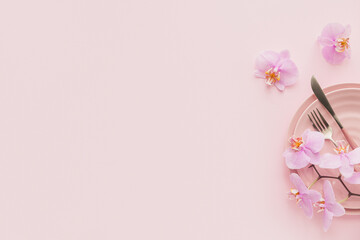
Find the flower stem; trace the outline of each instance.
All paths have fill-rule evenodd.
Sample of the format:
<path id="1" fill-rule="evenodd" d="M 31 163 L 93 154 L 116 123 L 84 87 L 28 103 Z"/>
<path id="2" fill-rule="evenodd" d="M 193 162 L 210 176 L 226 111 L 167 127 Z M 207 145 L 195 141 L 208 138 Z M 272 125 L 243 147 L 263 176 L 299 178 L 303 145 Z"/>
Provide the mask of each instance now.
<path id="1" fill-rule="evenodd" d="M 338 203 L 342 203 L 348 200 L 349 198 L 349 196 L 339 201 L 338 202 Z"/>
<path id="2" fill-rule="evenodd" d="M 310 184 L 308 188 L 309 190 L 320 178 L 319 176 L 315 181 Z"/>

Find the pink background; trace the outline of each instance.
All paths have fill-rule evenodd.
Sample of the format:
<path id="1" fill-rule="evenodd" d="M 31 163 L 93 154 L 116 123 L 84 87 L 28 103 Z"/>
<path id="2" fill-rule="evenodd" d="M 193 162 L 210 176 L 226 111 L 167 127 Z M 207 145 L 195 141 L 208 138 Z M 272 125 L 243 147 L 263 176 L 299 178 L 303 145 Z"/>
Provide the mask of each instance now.
<path id="1" fill-rule="evenodd" d="M 356 0 L 340 1 L 291 1 L 285 0 L 265 1 L 209 0 L 166 1 L 54 0 L 2 0 L 0 7 L 0 240 L 147 239 L 161 240 L 284 239 L 358 239 L 360 217 L 354 216 L 335 219 L 329 233 L 322 233 L 320 215 L 310 222 L 287 196 L 289 186 L 288 173 L 281 156 L 287 136 L 288 126 L 295 111 L 311 93 L 309 81 L 313 73 L 324 87 L 343 82 L 359 82 L 360 70 L 360 2 Z M 289 49 L 300 71 L 300 79 L 297 84 L 282 93 L 253 77 L 254 59 L 261 50 L 278 50 Z M 315 40 L 322 29 L 329 22 L 351 23 L 353 31 L 351 38 L 353 58 L 340 66 L 331 66 L 323 60 Z"/>

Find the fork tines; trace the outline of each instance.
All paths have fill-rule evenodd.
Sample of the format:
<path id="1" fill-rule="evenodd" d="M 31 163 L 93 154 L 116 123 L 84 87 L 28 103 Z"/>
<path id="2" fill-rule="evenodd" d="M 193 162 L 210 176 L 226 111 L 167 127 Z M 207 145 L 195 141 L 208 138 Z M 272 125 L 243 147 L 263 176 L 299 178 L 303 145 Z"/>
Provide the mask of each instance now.
<path id="1" fill-rule="evenodd" d="M 313 126 L 317 131 L 321 132 L 327 129 L 329 126 L 328 122 L 325 119 L 318 109 L 316 107 L 317 113 L 314 109 L 311 113 L 312 119 L 309 114 L 307 114 Z M 320 115 L 320 119 L 319 117 Z"/>

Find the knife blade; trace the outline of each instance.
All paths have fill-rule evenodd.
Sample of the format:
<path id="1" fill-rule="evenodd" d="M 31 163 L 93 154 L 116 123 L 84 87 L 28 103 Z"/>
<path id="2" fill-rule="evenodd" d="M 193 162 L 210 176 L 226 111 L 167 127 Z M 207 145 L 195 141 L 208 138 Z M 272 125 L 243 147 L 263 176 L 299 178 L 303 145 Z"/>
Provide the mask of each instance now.
<path id="1" fill-rule="evenodd" d="M 314 76 L 312 76 L 311 81 L 311 87 L 315 95 L 321 104 L 325 107 L 335 120 L 341 129 L 343 129 L 343 125 L 342 125 L 334 111 L 329 102 L 326 96 L 318 82 Z"/>

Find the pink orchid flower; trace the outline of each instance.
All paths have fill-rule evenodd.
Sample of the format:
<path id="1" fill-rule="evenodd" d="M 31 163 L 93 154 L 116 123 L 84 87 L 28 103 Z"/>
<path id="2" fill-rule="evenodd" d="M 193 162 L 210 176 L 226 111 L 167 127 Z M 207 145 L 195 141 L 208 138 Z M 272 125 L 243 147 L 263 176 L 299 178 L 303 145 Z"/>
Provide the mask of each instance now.
<path id="1" fill-rule="evenodd" d="M 289 139 L 291 145 L 290 148 L 285 151 L 283 155 L 285 158 L 288 169 L 300 169 L 306 167 L 310 163 L 316 165 L 320 163 L 319 153 L 322 148 L 324 144 L 324 136 L 321 132 L 306 130 L 302 135 L 302 137 L 295 138 L 294 136 Z"/>
<path id="2" fill-rule="evenodd" d="M 336 202 L 334 192 L 331 183 L 327 180 L 325 181 L 324 182 L 323 187 L 324 199 L 321 198 L 315 205 L 321 209 L 317 212 L 324 212 L 323 217 L 323 228 L 325 232 L 328 230 L 331 224 L 333 217 L 334 216 L 338 217 L 343 215 L 345 214 L 345 210 L 343 206 L 340 203 Z"/>
<path id="3" fill-rule="evenodd" d="M 325 60 L 331 64 L 339 64 L 346 58 L 350 58 L 350 50 L 349 37 L 351 30 L 350 25 L 344 26 L 338 23 L 333 23 L 326 25 L 321 34 L 319 38 L 319 42 L 323 47 L 322 54 Z"/>
<path id="4" fill-rule="evenodd" d="M 290 60 L 290 53 L 286 50 L 278 53 L 271 51 L 265 51 L 258 56 L 255 63 L 255 75 L 256 77 L 265 79 L 265 83 L 269 85 L 275 85 L 281 92 L 288 86 L 293 85 L 297 81 L 298 77 L 298 70 L 294 62 Z"/>
<path id="5" fill-rule="evenodd" d="M 313 215 L 313 204 L 317 202 L 321 199 L 321 194 L 318 192 L 314 190 L 309 190 L 305 185 L 297 173 L 293 173 L 289 176 L 291 181 L 294 185 L 296 187 L 291 189 L 289 194 L 290 198 L 295 198 L 297 203 L 303 210 L 305 214 L 310 219 Z"/>
<path id="6" fill-rule="evenodd" d="M 348 179 L 353 176 L 354 172 L 354 165 L 360 163 L 360 148 L 357 148 L 352 151 L 349 152 L 349 145 L 346 145 L 344 141 L 340 141 L 339 140 L 338 145 L 334 150 L 337 154 L 333 154 L 327 153 L 325 154 L 321 157 L 319 167 L 329 169 L 335 169 L 339 168 L 340 173 L 344 176 L 345 180 Z M 354 181 L 357 179 L 351 179 Z"/>

